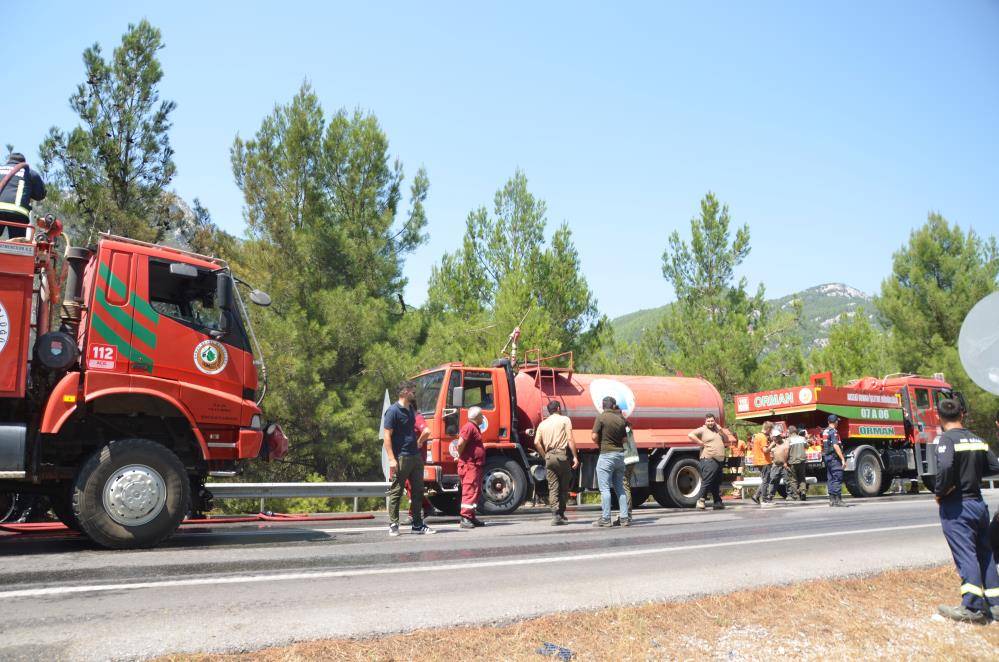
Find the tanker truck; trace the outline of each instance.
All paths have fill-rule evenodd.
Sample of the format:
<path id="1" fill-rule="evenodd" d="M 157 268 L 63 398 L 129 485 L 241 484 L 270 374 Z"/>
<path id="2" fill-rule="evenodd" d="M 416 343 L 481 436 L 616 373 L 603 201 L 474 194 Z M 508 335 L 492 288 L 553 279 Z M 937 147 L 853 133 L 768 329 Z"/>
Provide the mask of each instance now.
<path id="1" fill-rule="evenodd" d="M 61 521 L 106 548 L 151 547 L 171 534 L 189 512 L 210 510 L 211 495 L 204 487 L 206 476 L 236 476 L 243 460 L 261 457 L 276 459 L 287 450 L 287 439 L 277 424 L 265 424 L 260 407 L 264 390 L 257 377 L 263 365 L 238 285 L 227 264 L 220 259 L 103 233 L 93 248 L 69 247 L 58 219 L 38 219 L 27 238 L 0 241 L 0 493 L 45 496 Z M 253 289 L 248 298 L 258 305 L 268 305 L 268 295 Z"/>
<path id="2" fill-rule="evenodd" d="M 424 477 L 429 500 L 440 512 L 457 514 L 461 488 L 456 463 L 447 448 L 467 419 L 468 408 L 476 405 L 484 411 L 483 436 L 487 454 L 480 510 L 487 514 L 507 514 L 516 510 L 545 481 L 543 462 L 533 451 L 534 431 L 546 415 L 548 401 L 557 400 L 573 425 L 573 437 L 580 455 L 579 490 L 597 490 L 595 468 L 599 451 L 590 434 L 605 395 L 614 397 L 632 426 L 640 457 L 632 482 L 632 498 L 635 506 L 644 503 L 651 494 L 663 507 L 693 507 L 702 483 L 697 460 L 700 448 L 689 441 L 687 433 L 702 424 L 709 413 L 723 420 L 723 400 L 713 385 L 701 378 L 576 374 L 571 351 L 547 358 L 532 350 L 520 365 L 508 358 L 497 360 L 490 368 L 451 363 L 428 370 L 413 378 L 417 392 L 417 406 L 430 431 Z"/>

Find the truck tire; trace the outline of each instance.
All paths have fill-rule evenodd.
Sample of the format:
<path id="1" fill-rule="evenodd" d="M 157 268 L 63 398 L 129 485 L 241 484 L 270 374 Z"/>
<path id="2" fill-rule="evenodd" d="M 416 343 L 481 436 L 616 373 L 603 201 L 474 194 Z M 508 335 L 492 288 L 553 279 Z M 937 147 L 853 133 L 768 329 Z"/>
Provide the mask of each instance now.
<path id="1" fill-rule="evenodd" d="M 71 509 L 79 523 L 81 531 L 97 544 L 108 548 L 121 549 L 153 546 L 173 534 L 190 508 L 191 500 L 190 482 L 183 464 L 174 453 L 162 445 L 152 441 L 134 438 L 113 441 L 93 454 L 81 468 L 74 483 Z"/>
<path id="2" fill-rule="evenodd" d="M 879 461 L 876 455 L 869 451 L 865 451 L 857 458 L 855 471 L 844 473 L 844 484 L 851 495 L 858 498 L 877 497 L 884 481 L 884 475 Z"/>
<path id="3" fill-rule="evenodd" d="M 435 509 L 444 515 L 455 516 L 460 513 L 460 497 L 454 493 L 439 493 L 428 497 L 428 499 Z"/>
<path id="4" fill-rule="evenodd" d="M 642 506 L 647 500 L 650 494 L 650 487 L 643 487 L 631 486 L 632 503 L 630 505 L 630 509 L 636 509 Z"/>
<path id="5" fill-rule="evenodd" d="M 699 468 L 699 461 L 694 458 L 687 457 L 678 459 L 670 464 L 666 473 L 665 488 L 666 494 L 671 502 L 677 507 L 693 507 L 696 503 L 700 490 L 702 480 Z"/>
<path id="6" fill-rule="evenodd" d="M 523 503 L 527 492 L 527 475 L 519 463 L 512 459 L 501 455 L 494 455 L 487 458 L 484 469 L 482 494 L 479 505 L 479 510 L 485 515 L 503 515 L 512 513 Z"/>
<path id="7" fill-rule="evenodd" d="M 75 531 L 80 531 L 80 525 L 73 511 L 71 493 L 67 490 L 65 495 L 50 497 L 50 501 L 51 509 L 56 518 L 68 528 Z"/>
<path id="8" fill-rule="evenodd" d="M 678 507 L 676 503 L 671 500 L 666 486 L 666 482 L 651 483 L 651 492 L 654 499 L 662 508 L 673 508 Z"/>

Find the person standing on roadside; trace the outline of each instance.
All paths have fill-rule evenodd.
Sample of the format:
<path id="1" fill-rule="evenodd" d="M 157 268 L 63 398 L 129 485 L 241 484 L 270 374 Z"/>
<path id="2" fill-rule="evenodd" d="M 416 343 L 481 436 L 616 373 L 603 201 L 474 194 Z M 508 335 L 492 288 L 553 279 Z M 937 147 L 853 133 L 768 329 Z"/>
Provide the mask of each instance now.
<path id="1" fill-rule="evenodd" d="M 430 432 L 425 428 L 419 435 L 416 430 L 415 387 L 407 382 L 398 387 L 398 401 L 387 409 L 383 419 L 384 438 L 383 447 L 388 459 L 391 482 L 388 492 L 389 536 L 399 536 L 399 514 L 400 504 L 406 483 L 409 483 L 412 508 L 412 534 L 430 534 L 437 533 L 423 522 L 423 511 L 424 485 L 423 480 L 425 444 Z"/>
<path id="2" fill-rule="evenodd" d="M 761 431 L 753 435 L 751 442 L 751 456 L 753 465 L 757 467 L 760 472 L 760 485 L 756 492 L 752 498 L 757 504 L 761 503 L 761 499 L 766 493 L 769 477 L 771 459 L 768 452 L 769 434 L 773 427 L 772 421 L 765 421 L 762 426 Z"/>
<path id="3" fill-rule="evenodd" d="M 807 463 L 807 439 L 800 434 L 796 426 L 791 425 L 787 428 L 789 435 L 787 439 L 788 453 L 786 482 L 788 486 L 788 494 L 792 499 L 796 498 L 800 501 L 806 501 L 807 487 L 806 471 Z"/>
<path id="4" fill-rule="evenodd" d="M 468 420 L 459 432 L 459 437 L 457 441 L 458 469 L 461 485 L 461 498 L 460 509 L 461 517 L 460 528 L 470 529 L 486 525 L 476 517 L 476 508 L 481 496 L 485 459 L 486 455 L 481 432 L 481 426 L 484 415 L 481 407 L 473 406 L 468 411 Z"/>
<path id="5" fill-rule="evenodd" d="M 737 474 L 741 482 L 744 478 L 745 474 L 746 458 L 749 446 L 746 440 L 737 438 L 735 443 L 730 449 L 730 456 L 738 461 L 737 470 Z M 736 490 L 735 498 L 742 500 L 743 496 L 743 490 L 741 487 Z"/>
<path id="6" fill-rule="evenodd" d="M 827 471 L 827 489 L 829 497 L 829 506 L 834 507 L 842 507 L 842 485 L 845 460 L 842 450 L 842 446 L 837 429 L 839 418 L 834 413 L 827 418 L 828 424 L 822 434 L 823 442 L 823 458 L 825 462 Z"/>
<path id="7" fill-rule="evenodd" d="M 609 396 L 602 399 L 602 412 L 597 416 L 590 438 L 599 445 L 600 451 L 596 468 L 598 483 L 601 495 L 601 518 L 592 524 L 597 527 L 610 527 L 615 525 L 630 526 L 631 522 L 628 499 L 624 489 L 625 466 L 624 461 L 624 443 L 627 437 L 627 423 L 614 398 Z M 612 499 L 611 490 L 615 491 L 619 505 L 619 520 L 611 522 Z"/>
<path id="8" fill-rule="evenodd" d="M 725 437 L 731 433 L 718 425 L 715 415 L 710 413 L 706 415 L 704 425 L 688 433 L 688 439 L 701 446 L 700 457 L 701 490 L 695 508 L 702 510 L 706 509 L 705 497 L 710 493 L 713 499 L 712 507 L 716 510 L 724 509 L 720 491 L 723 469 L 725 461 Z"/>
<path id="9" fill-rule="evenodd" d="M 988 505 L 982 500 L 981 483 L 985 476 L 999 472 L 999 461 L 985 442 L 963 426 L 964 408 L 958 400 L 948 398 L 938 402 L 938 411 L 944 431 L 937 444 L 934 491 L 944 536 L 949 546 L 961 581 L 962 604 L 957 607 L 942 605 L 938 608 L 940 614 L 953 620 L 985 624 L 990 620 L 999 620 L 999 576 L 989 539 L 989 520 Z"/>
<path id="10" fill-rule="evenodd" d="M 785 478 L 787 473 L 789 450 L 788 445 L 779 431 L 775 430 L 773 433 L 771 447 L 771 469 L 769 477 L 769 483 L 765 497 L 761 506 L 772 506 L 775 493 L 778 493 L 781 480 Z M 788 489 L 790 494 L 790 488 L 789 481 L 785 482 L 788 483 Z"/>
<path id="11" fill-rule="evenodd" d="M 548 417 L 538 425 L 535 435 L 535 448 L 544 460 L 549 491 L 549 504 L 552 510 L 552 526 L 564 525 L 568 523 L 565 513 L 571 481 L 571 471 L 579 467 L 578 455 L 572 435 L 572 425 L 569 418 L 561 414 L 561 406 L 558 401 L 552 400 L 547 404 Z"/>

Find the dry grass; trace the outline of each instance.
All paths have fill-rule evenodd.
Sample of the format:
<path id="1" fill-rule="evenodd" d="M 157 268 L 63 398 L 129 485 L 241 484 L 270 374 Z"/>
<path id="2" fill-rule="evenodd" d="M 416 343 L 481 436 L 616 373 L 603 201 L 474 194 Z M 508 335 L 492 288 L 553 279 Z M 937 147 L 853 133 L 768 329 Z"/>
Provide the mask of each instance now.
<path id="1" fill-rule="evenodd" d="M 557 660 L 536 652 L 547 641 L 572 650 L 575 660 L 677 660 L 868 659 L 999 660 L 999 623 L 983 627 L 933 619 L 938 603 L 957 604 L 958 579 L 951 566 L 883 573 L 869 577 L 830 581 L 812 581 L 789 586 L 770 587 L 671 603 L 655 603 L 587 612 L 565 613 L 505 625 L 426 630 L 377 638 L 315 641 L 239 655 L 178 656 L 169 659 L 220 662 L 237 658 L 263 662 L 321 660 L 393 661 L 400 660 Z"/>

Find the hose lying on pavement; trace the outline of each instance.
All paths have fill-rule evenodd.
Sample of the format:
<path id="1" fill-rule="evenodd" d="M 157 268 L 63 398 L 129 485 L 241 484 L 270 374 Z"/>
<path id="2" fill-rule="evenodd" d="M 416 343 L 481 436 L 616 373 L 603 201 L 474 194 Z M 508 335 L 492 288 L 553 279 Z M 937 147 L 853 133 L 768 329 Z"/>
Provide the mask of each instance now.
<path id="1" fill-rule="evenodd" d="M 181 526 L 215 524 L 244 523 L 261 521 L 266 522 L 307 522 L 330 521 L 352 521 L 373 519 L 375 515 L 368 513 L 355 513 L 340 515 L 297 515 L 277 513 L 258 513 L 254 515 L 192 519 L 185 519 Z M 0 524 L 0 531 L 22 534 L 29 533 L 41 533 L 71 531 L 63 522 L 40 522 L 34 523 Z"/>

